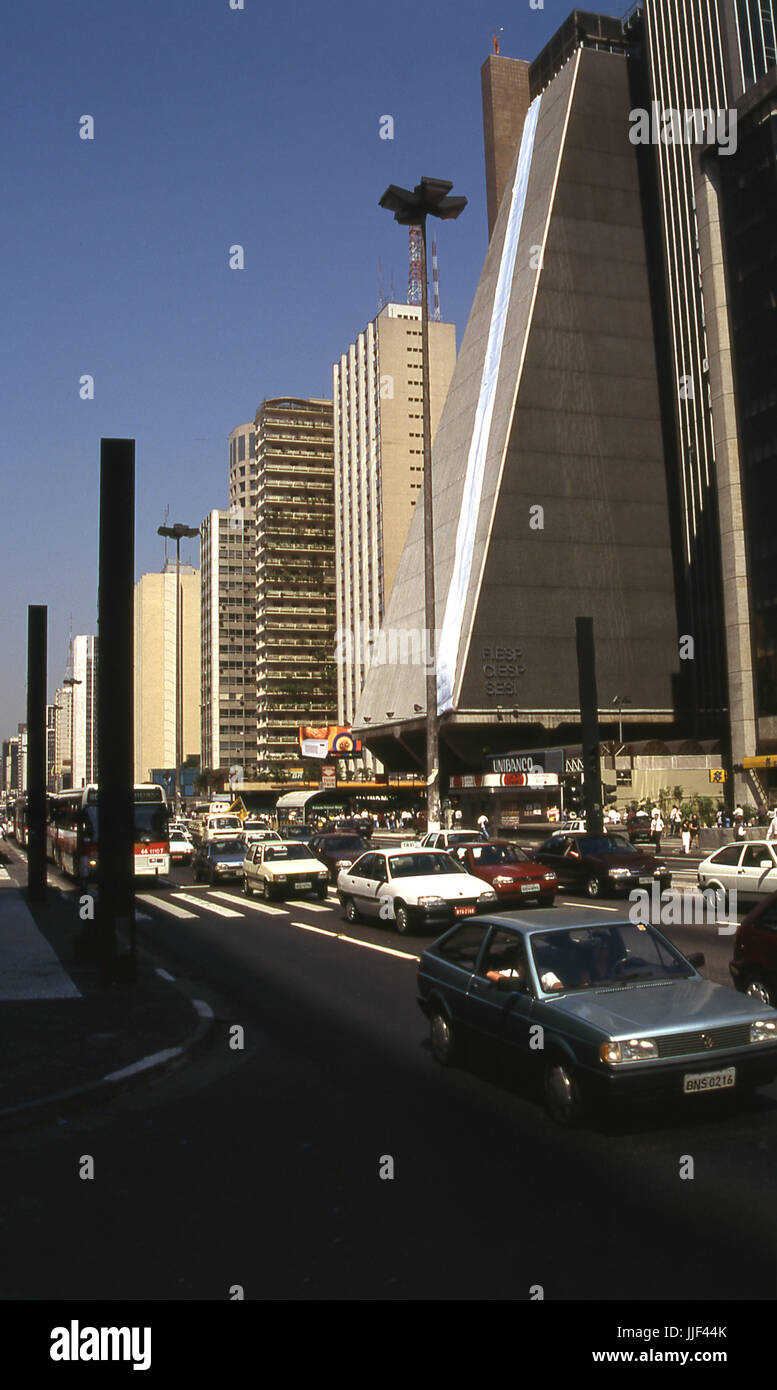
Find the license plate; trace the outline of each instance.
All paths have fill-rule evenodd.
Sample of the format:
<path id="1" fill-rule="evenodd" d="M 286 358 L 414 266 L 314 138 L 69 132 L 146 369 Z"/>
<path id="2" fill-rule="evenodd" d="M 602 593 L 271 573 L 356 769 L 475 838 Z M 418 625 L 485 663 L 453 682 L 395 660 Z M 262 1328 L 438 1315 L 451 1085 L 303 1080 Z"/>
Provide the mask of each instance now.
<path id="1" fill-rule="evenodd" d="M 721 1070 L 699 1074 L 685 1074 L 683 1088 L 685 1094 L 711 1091 L 734 1087 L 736 1070 L 734 1066 Z"/>
<path id="2" fill-rule="evenodd" d="M 475 906 L 467 906 L 463 905 L 454 907 L 454 915 L 458 916 L 469 915 L 475 915 L 476 910 Z"/>
<path id="3" fill-rule="evenodd" d="M 312 885 L 311 881 L 298 881 L 296 885 L 297 889 L 310 889 Z"/>
<path id="4" fill-rule="evenodd" d="M 521 893 L 539 893 L 539 884 L 528 883 L 530 884 L 521 884 Z"/>
<path id="5" fill-rule="evenodd" d="M 652 884 L 653 880 L 652 876 L 647 876 L 643 877 L 639 877 L 639 884 L 644 885 L 648 885 Z"/>

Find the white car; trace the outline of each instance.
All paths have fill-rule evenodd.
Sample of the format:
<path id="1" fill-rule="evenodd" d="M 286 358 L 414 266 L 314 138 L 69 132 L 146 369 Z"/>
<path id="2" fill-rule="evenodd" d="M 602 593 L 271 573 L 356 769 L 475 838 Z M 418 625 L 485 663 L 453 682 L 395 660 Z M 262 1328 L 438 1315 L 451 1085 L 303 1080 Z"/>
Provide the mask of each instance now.
<path id="1" fill-rule="evenodd" d="M 242 834 L 242 824 L 238 815 L 223 815 L 207 815 L 202 823 L 201 838 L 203 842 L 219 839 L 232 839 Z"/>
<path id="2" fill-rule="evenodd" d="M 169 828 L 169 842 L 171 862 L 192 864 L 194 856 L 194 843 L 188 834 L 181 831 Z"/>
<path id="3" fill-rule="evenodd" d="M 242 837 L 247 845 L 266 841 L 281 842 L 283 838 L 277 832 L 267 827 L 251 821 L 247 821 L 243 823 L 242 832 Z"/>
<path id="4" fill-rule="evenodd" d="M 247 847 L 243 865 L 243 891 L 249 898 L 255 890 L 261 893 L 266 901 L 292 893 L 315 892 L 319 898 L 324 898 L 327 892 L 328 872 L 307 846 L 297 841 L 281 841 L 277 835 L 274 841 L 261 841 Z"/>
<path id="5" fill-rule="evenodd" d="M 346 919 L 353 924 L 363 917 L 395 922 L 397 931 L 404 936 L 418 926 L 440 931 L 459 920 L 496 907 L 497 894 L 481 880 L 468 873 L 446 852 L 415 847 L 396 850 L 369 851 L 348 868 L 340 871 L 337 878 L 337 891 Z"/>
<path id="6" fill-rule="evenodd" d="M 479 828 L 470 829 L 465 827 L 457 827 L 453 829 L 428 832 L 416 843 L 421 847 L 445 850 L 460 845 L 486 839 Z"/>
<path id="7" fill-rule="evenodd" d="M 759 899 L 777 890 L 777 844 L 766 840 L 734 842 L 712 853 L 699 864 L 697 872 L 699 885 L 702 889 L 722 890 L 725 895 L 735 889 L 738 899 Z"/>

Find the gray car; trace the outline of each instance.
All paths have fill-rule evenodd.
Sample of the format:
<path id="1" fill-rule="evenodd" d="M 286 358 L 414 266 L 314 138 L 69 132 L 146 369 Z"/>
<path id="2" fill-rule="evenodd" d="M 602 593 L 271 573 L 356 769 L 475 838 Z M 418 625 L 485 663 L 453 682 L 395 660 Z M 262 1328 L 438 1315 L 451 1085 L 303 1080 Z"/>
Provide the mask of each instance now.
<path id="1" fill-rule="evenodd" d="M 485 915 L 454 927 L 421 954 L 418 975 L 418 1003 L 430 1022 L 432 1052 L 438 1062 L 449 1066 L 460 1054 L 466 1039 L 479 1036 L 505 1049 L 529 1073 L 540 1073 L 547 1108 L 556 1122 L 570 1126 L 580 1123 L 591 1101 L 657 1095 L 678 1096 L 693 1107 L 699 1095 L 737 1088 L 740 1092 L 771 1082 L 777 1075 L 777 1010 L 704 979 L 697 970 L 704 956 L 685 957 L 656 929 L 644 923 L 605 919 L 594 909 L 546 909 L 539 924 L 536 915 L 519 911 Z"/>
<path id="2" fill-rule="evenodd" d="M 722 893 L 724 903 L 733 889 L 740 900 L 759 901 L 777 890 L 777 844 L 767 840 L 744 841 L 734 842 L 717 850 L 699 864 L 697 872 L 700 888 Z"/>

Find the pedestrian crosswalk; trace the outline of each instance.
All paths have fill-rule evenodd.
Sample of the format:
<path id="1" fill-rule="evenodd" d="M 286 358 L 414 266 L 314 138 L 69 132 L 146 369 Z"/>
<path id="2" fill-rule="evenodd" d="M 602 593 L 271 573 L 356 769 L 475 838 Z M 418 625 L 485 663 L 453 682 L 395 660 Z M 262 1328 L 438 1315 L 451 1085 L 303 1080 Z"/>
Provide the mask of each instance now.
<path id="1" fill-rule="evenodd" d="M 286 900 L 283 905 L 269 904 L 262 900 L 246 899 L 225 891 L 211 890 L 203 892 L 171 891 L 163 893 L 135 893 L 136 901 L 180 920 L 192 920 L 209 913 L 226 918 L 250 918 L 256 921 L 260 916 L 290 918 L 292 914 L 302 910 L 316 914 L 327 913 L 338 904 L 336 890 L 329 889 L 327 905 L 299 898 Z"/>

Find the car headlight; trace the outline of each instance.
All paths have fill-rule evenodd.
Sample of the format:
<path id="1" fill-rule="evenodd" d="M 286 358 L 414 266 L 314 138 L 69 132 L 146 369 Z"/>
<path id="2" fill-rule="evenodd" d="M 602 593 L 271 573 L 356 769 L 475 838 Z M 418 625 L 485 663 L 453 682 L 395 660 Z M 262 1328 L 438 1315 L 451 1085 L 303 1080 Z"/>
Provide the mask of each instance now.
<path id="1" fill-rule="evenodd" d="M 668 871 L 666 865 L 657 865 L 654 871 L 655 875 L 659 875 L 664 874 Z"/>
<path id="2" fill-rule="evenodd" d="M 611 868 L 607 871 L 609 876 L 615 878 L 626 878 L 630 877 L 632 871 L 626 868 Z"/>
<path id="3" fill-rule="evenodd" d="M 418 896 L 418 906 L 423 907 L 433 907 L 446 906 L 445 900 L 442 897 L 434 895 Z"/>
<path id="4" fill-rule="evenodd" d="M 773 1041 L 777 1040 L 777 1025 L 774 1021 L 766 1020 L 757 1020 L 751 1023 L 750 1032 L 750 1042 L 755 1043 L 763 1041 Z"/>
<path id="5" fill-rule="evenodd" d="M 505 886 L 512 884 L 514 880 L 510 876 L 500 875 L 495 877 L 492 881 L 494 885 Z"/>
<path id="6" fill-rule="evenodd" d="M 626 1041 L 609 1041 L 600 1045 L 600 1057 L 602 1061 L 612 1064 L 631 1063 L 646 1060 L 653 1060 L 658 1058 L 658 1048 L 656 1040 L 650 1039 L 633 1038 Z"/>
<path id="7" fill-rule="evenodd" d="M 489 902 L 497 900 L 497 895 L 494 890 L 489 889 L 479 894 L 478 902 Z"/>
<path id="8" fill-rule="evenodd" d="M 543 881 L 555 881 L 556 877 L 555 873 L 549 872 L 543 875 Z"/>

